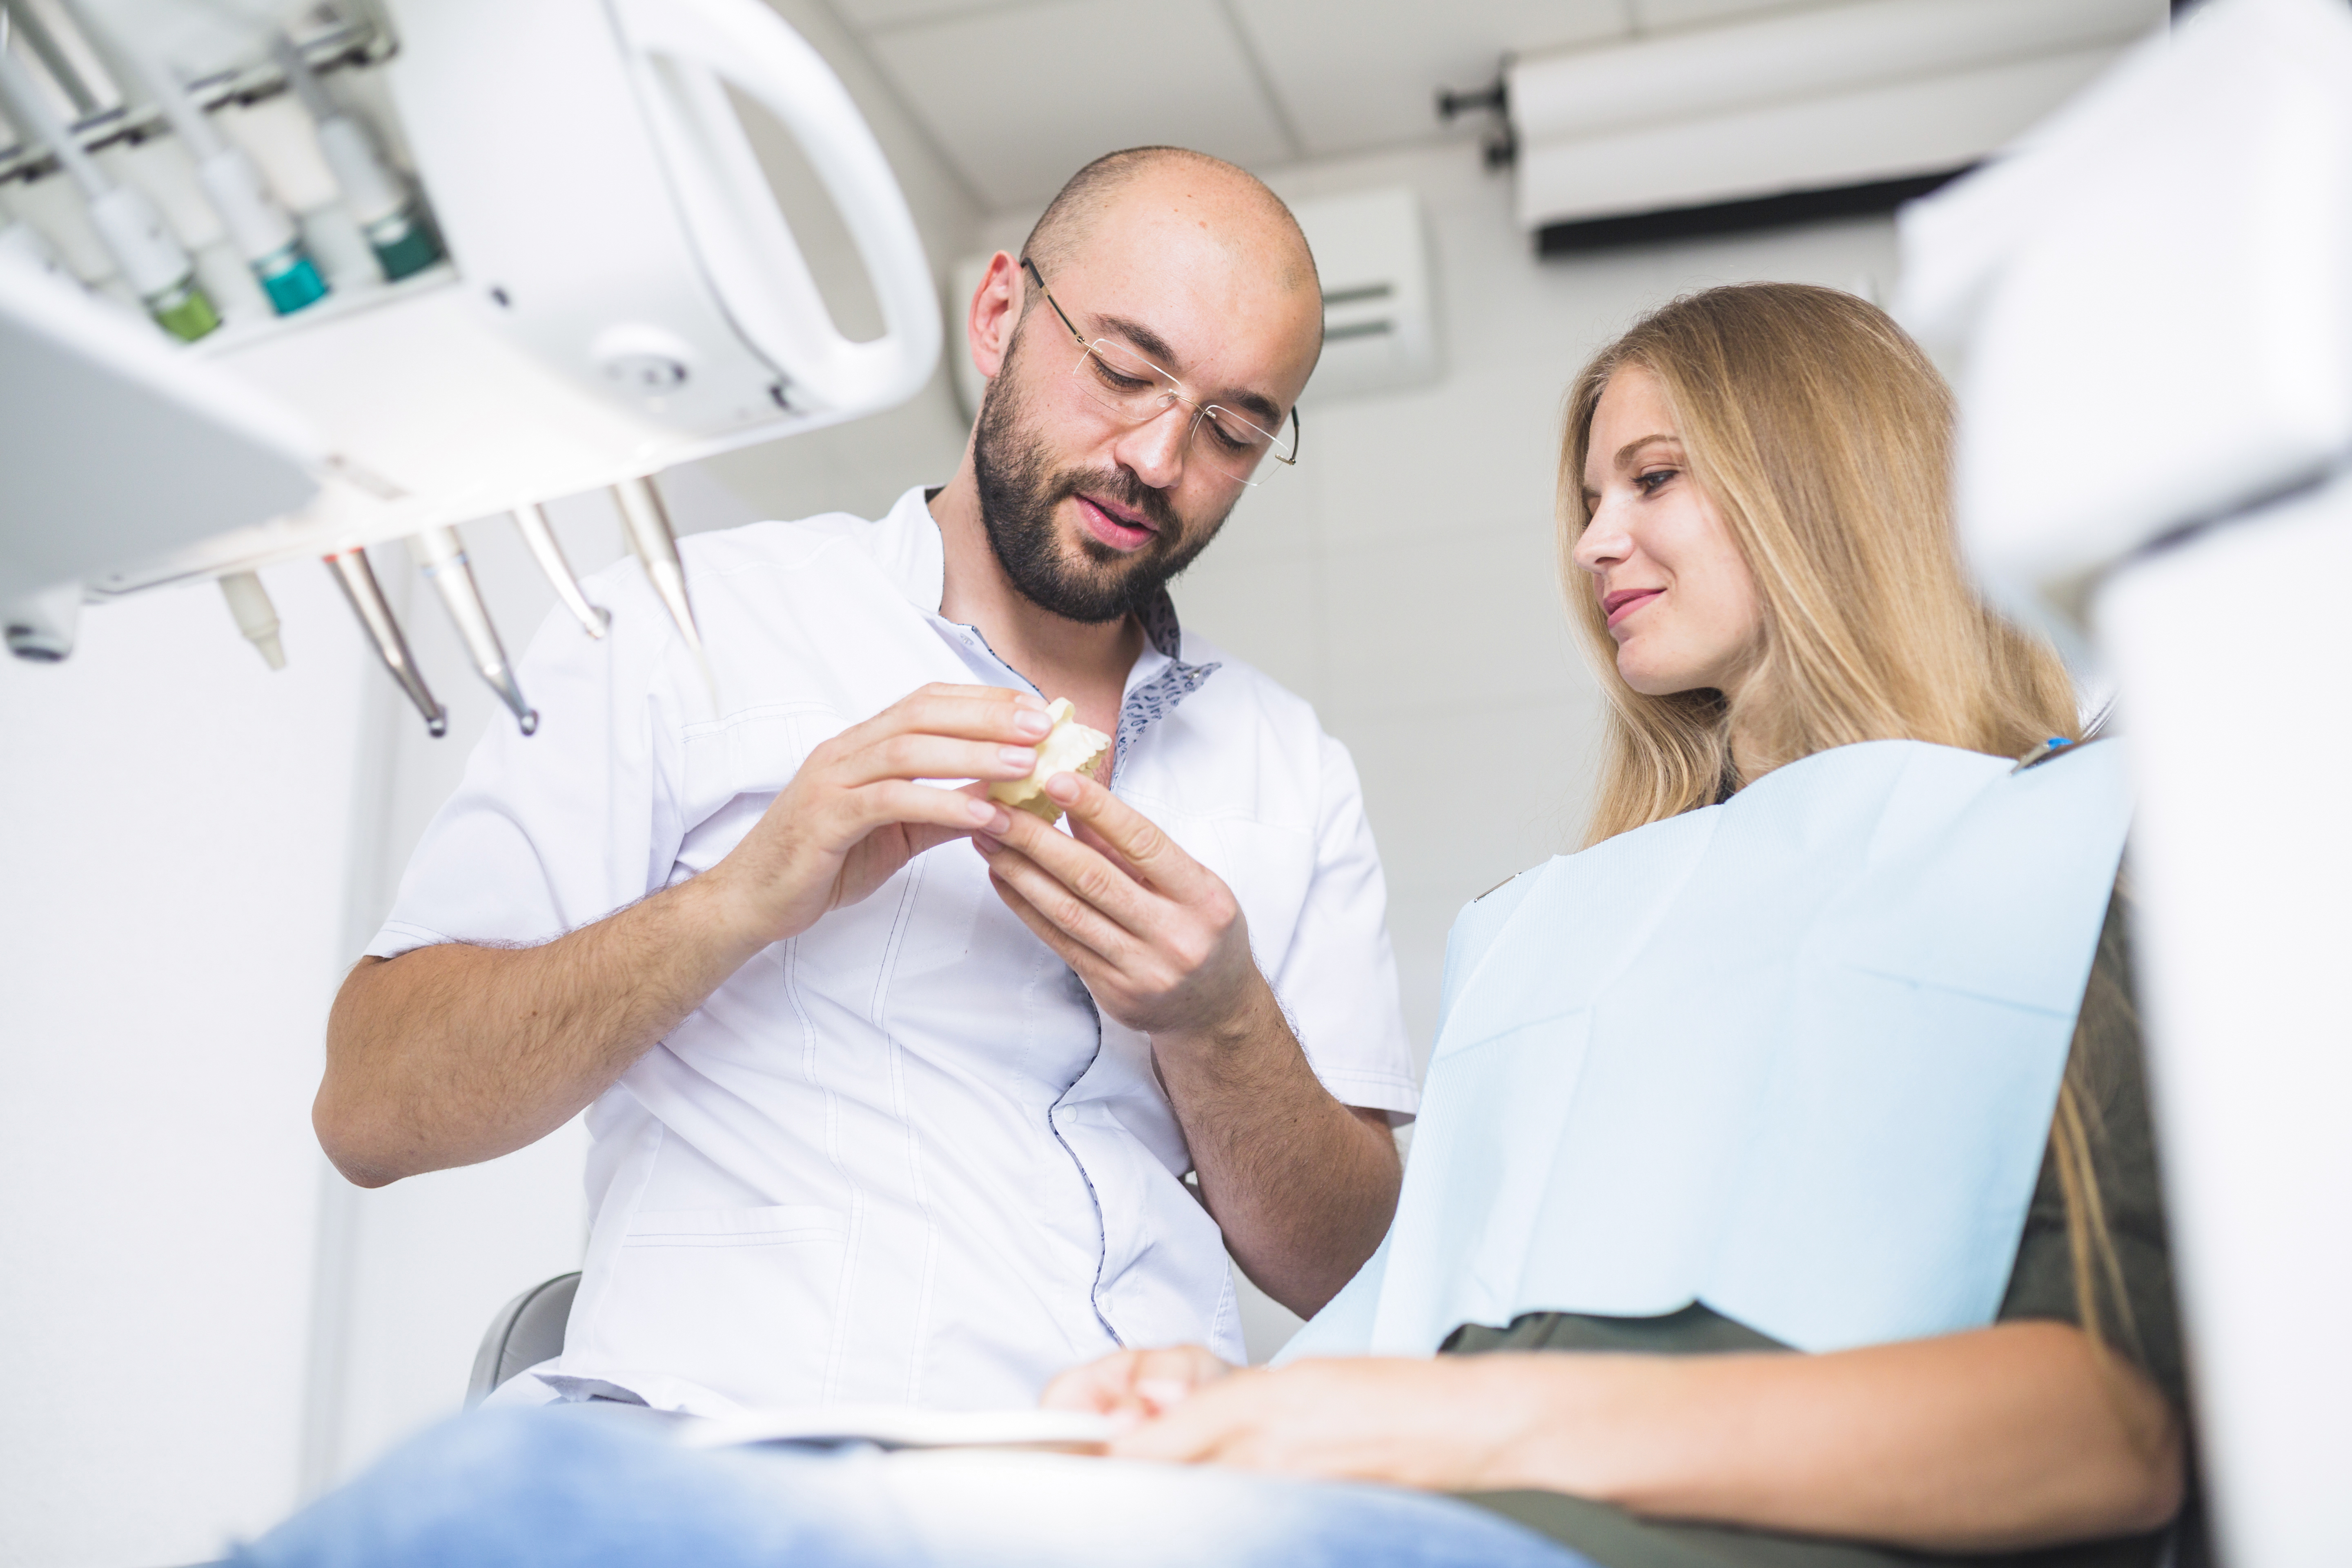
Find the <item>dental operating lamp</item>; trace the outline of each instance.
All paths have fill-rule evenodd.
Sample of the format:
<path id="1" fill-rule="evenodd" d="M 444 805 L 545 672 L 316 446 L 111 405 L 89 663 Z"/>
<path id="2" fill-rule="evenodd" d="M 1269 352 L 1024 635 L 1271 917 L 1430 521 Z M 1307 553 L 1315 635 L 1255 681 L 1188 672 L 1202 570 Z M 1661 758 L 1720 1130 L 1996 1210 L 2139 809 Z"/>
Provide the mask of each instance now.
<path id="1" fill-rule="evenodd" d="M 2338 0 L 2212 0 L 2036 131 L 2023 148 L 1904 214 L 1902 318 L 1955 372 L 1961 413 L 1957 498 L 1965 548 L 1993 597 L 2049 627 L 2115 684 L 2140 805 L 2127 858 L 2158 1134 L 2190 1361 L 2201 1469 L 2212 1498 L 2223 1562 L 2247 1568 L 2336 1568 L 2351 1562 L 2352 1370 L 2319 1336 L 2285 1331 L 2285 1319 L 2351 1299 L 2352 1030 L 2338 980 L 2352 937 L 2352 821 L 2336 795 L 2352 766 L 2345 679 L 2352 660 L 2352 11 Z"/>

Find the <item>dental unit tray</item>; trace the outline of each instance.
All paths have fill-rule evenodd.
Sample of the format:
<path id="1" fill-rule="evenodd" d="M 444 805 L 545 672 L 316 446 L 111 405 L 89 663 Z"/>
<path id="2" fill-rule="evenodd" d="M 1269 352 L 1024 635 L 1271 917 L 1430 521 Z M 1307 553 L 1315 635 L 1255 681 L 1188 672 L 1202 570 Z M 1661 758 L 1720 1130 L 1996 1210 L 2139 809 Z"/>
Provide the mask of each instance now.
<path id="1" fill-rule="evenodd" d="M 758 0 L 385 0 L 377 25 L 305 39 L 304 58 L 382 78 L 449 259 L 392 285 L 347 286 L 294 316 L 232 322 L 190 346 L 156 344 L 177 362 L 166 395 L 273 407 L 295 437 L 279 446 L 317 455 L 307 504 L 219 531 L 218 508 L 185 508 L 184 519 L 110 511 L 87 470 L 137 456 L 84 420 L 69 447 L 32 458 L 55 470 L 6 487 L 12 514 L 0 529 L 0 600 L 56 586 L 62 569 L 93 599 L 350 550 L 630 480 L 702 457 L 840 422 L 902 403 L 928 381 L 940 343 L 940 309 L 921 245 L 892 172 L 846 92 L 814 50 Z M 886 330 L 871 342 L 851 342 L 835 324 L 730 100 L 730 89 L 787 129 L 841 216 L 869 279 Z M 267 90 L 268 65 L 194 84 L 199 102 Z M 7 279 L 11 307 L 29 310 L 18 289 L 69 283 Z M 107 374 L 136 379 L 138 356 L 115 355 Z M 119 132 L 84 122 L 76 140 L 101 142 Z M 182 476 L 184 494 L 206 485 L 202 466 Z M 19 488 L 55 511 L 21 510 Z M 19 148 L 14 170 L 38 163 Z"/>

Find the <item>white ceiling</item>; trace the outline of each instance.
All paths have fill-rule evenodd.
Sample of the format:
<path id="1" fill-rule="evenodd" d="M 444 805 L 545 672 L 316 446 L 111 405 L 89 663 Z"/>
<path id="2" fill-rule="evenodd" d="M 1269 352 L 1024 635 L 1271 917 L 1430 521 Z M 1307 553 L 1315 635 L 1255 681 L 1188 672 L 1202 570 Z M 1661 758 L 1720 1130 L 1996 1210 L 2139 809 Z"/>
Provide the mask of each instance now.
<path id="1" fill-rule="evenodd" d="M 1475 133 L 1475 123 L 1449 130 L 1436 120 L 1433 100 L 1439 87 L 1476 88 L 1492 79 L 1502 55 L 1593 44 L 1749 13 L 1802 7 L 1823 0 L 830 0 L 977 196 L 992 211 L 1016 211 L 1044 203 L 1077 167 L 1108 150 L 1155 142 L 1192 146 L 1253 167 Z"/>

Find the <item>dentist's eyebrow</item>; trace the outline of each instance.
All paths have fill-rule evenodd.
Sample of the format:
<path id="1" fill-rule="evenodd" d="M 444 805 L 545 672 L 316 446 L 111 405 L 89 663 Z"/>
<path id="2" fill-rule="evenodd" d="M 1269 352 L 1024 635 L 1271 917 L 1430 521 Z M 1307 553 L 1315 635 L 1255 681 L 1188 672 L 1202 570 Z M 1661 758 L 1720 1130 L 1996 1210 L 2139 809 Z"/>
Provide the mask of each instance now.
<path id="1" fill-rule="evenodd" d="M 1166 341 L 1143 323 L 1120 316 L 1103 314 L 1097 317 L 1099 328 L 1108 334 L 1123 337 L 1147 358 L 1179 377 L 1184 373 L 1181 358 Z"/>
<path id="2" fill-rule="evenodd" d="M 1100 328 L 1110 333 L 1124 337 L 1147 358 L 1181 379 L 1185 372 L 1181 357 L 1168 342 L 1144 324 L 1121 316 L 1105 314 L 1096 317 Z M 1202 401 L 1236 405 L 1244 412 L 1255 416 L 1270 428 L 1278 426 L 1287 415 L 1272 400 L 1255 390 L 1230 389 Z"/>

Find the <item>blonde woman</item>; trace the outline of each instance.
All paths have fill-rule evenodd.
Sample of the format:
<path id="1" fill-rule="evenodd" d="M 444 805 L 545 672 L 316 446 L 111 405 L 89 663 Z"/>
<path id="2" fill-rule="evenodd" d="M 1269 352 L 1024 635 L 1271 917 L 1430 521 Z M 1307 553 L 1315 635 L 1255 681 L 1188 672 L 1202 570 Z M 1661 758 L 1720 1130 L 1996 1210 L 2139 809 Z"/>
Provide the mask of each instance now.
<path id="1" fill-rule="evenodd" d="M 2123 945 L 2102 850 L 2077 868 L 2064 933 L 2081 1005 L 2052 1100 L 2019 1096 L 2009 1127 L 1969 1124 L 1965 1139 L 2013 1138 L 2026 1116 L 2040 1170 L 1977 1170 L 1987 1202 L 1928 1186 L 1892 1210 L 1986 1226 L 2009 1212 L 1992 1309 L 1963 1329 L 1801 1354 L 1700 1297 L 1664 1311 L 1490 1311 L 1521 1305 L 1508 1287 L 1437 1294 L 1461 1310 L 1434 1358 L 1295 1359 L 1279 1370 L 1231 1374 L 1192 1352 L 1141 1352 L 1074 1373 L 1051 1397 L 1147 1415 L 1118 1452 L 1473 1493 L 1608 1565 L 1883 1562 L 1871 1546 L 1988 1556 L 2079 1542 L 2034 1563 L 2147 1562 L 2183 1499 L 2182 1379 Z M 1611 700 L 1600 790 L 1583 861 L 1781 778 L 1913 742 L 1989 758 L 2048 757 L 2015 784 L 2083 767 L 2072 687 L 2054 656 L 1984 609 L 1964 581 L 1947 517 L 1950 400 L 1935 369 L 1887 316 L 1852 295 L 1791 285 L 1748 285 L 1688 297 L 1654 313 L 1591 360 L 1569 394 L 1559 501 L 1571 605 Z M 1542 1093 L 1565 1032 L 1536 1019 L 1517 1075 L 1484 1097 L 1443 1094 L 1454 1043 L 1475 905 L 1449 956 L 1447 1024 L 1392 1245 L 1402 1248 L 1417 1198 L 1448 1184 L 1430 1163 L 1479 1161 L 1516 1096 Z M 1608 1102 L 1637 1115 L 1691 1095 L 1679 1068 L 1711 1058 L 1645 1037 L 1680 1007 L 1676 987 L 1711 988 L 1755 935 L 1738 922 L 1807 917 L 1764 896 L 1696 945 L 1652 963 L 1655 988 L 1612 994 L 1639 1071 L 1655 1079 Z M 1624 1247 L 1571 1207 L 1514 1229 L 1490 1216 L 1525 1199 L 1518 1169 L 1473 1192 L 1478 1206 L 1423 1203 L 1443 1224 L 1505 1229 L 1527 1249 Z M 1933 1133 L 1934 1081 L 1886 1079 L 1808 1121 L 1805 1136 L 1836 1142 L 1841 1114 L 1897 1119 L 1891 1140 Z M 1336 1301 L 1306 1333 L 1307 1350 L 1381 1348 L 1380 1319 L 1399 1329 L 1430 1292 L 1385 1251 L 1388 1281 L 1357 1326 L 1319 1335 L 1350 1303 Z M 1564 955 L 1644 906 L 1603 874 L 1554 936 Z M 1538 1172 L 1534 1183 L 1671 1227 L 1671 1205 Z M 1982 900 L 1923 941 L 1990 946 L 2004 905 Z M 1866 1128 L 1842 1176 L 1916 1181 Z M 1802 1220 L 1759 1207 L 1749 1186 L 1739 1221 L 1818 1246 Z M 1443 1240 L 1414 1252 L 1495 1276 L 1518 1267 Z M 2056 895 L 2037 864 L 2005 892 L 2011 909 Z M 1555 1278 L 1549 1289 L 1612 1300 L 1610 1282 Z M 1973 1005 L 1958 994 L 1925 999 L 1923 1023 Z M 1832 1238 L 1812 1269 L 1833 1280 L 1843 1264 Z M 1903 1042 L 1862 1041 L 1872 1071 Z M 1804 1323 L 1769 1287 L 1744 1294 Z M 1675 1180 L 1654 1161 L 1626 1184 Z M 1849 824 L 1857 836 L 1885 832 L 1884 817 Z M 1842 1289 L 1881 1283 L 1866 1263 Z M 1625 880 L 1662 869 L 1628 856 Z M 2016 1209 L 1989 1200 L 2004 1181 Z"/>
<path id="2" fill-rule="evenodd" d="M 1476 900 L 1455 927 L 1424 1110 L 1396 1220 L 1380 1251 L 1273 1370 L 1236 1371 L 1199 1348 L 1133 1350 L 1065 1375 L 1046 1402 L 1117 1416 L 1113 1455 L 1192 1468 L 1073 1458 L 692 1456 L 594 1424 L 477 1425 L 434 1439 L 257 1545 L 256 1563 L 516 1561 L 997 1564 L 1479 1564 L 1557 1568 L 1870 1568 L 1923 1553 L 2079 1566 L 2150 1563 L 2185 1493 L 2181 1375 L 2115 883 L 2126 813 L 2110 746 L 2079 742 L 2070 682 L 2048 651 L 1985 612 L 1963 580 L 1946 516 L 1949 402 L 1937 374 L 1891 321 L 1858 299 L 1818 289 L 1756 284 L 1679 300 L 1599 353 L 1570 390 L 1559 500 L 1570 596 L 1612 702 L 1589 845 Z M 992 870 L 1034 904 L 1059 896 L 1026 818 L 992 855 Z M 1066 774 L 1048 787 L 1069 805 L 1099 787 Z"/>

